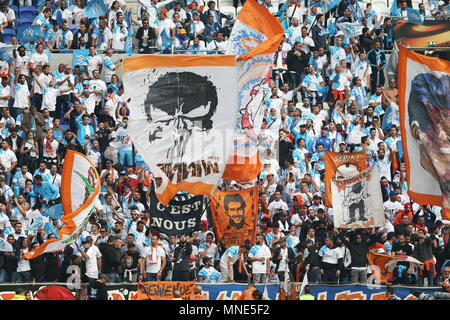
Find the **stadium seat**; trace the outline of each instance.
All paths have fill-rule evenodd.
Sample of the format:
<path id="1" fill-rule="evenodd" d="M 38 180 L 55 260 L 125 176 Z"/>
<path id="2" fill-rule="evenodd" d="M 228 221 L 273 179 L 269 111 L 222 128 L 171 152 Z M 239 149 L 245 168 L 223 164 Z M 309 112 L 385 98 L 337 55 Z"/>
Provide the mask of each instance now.
<path id="1" fill-rule="evenodd" d="M 16 35 L 16 30 L 13 28 L 6 28 L 4 30 L 3 28 L 3 33 L 4 37 L 5 35 L 14 36 Z"/>
<path id="2" fill-rule="evenodd" d="M 22 22 L 22 20 L 19 24 L 19 27 L 28 27 L 32 25 L 32 22 Z"/>
<path id="3" fill-rule="evenodd" d="M 36 8 L 35 8 L 32 6 L 22 6 L 20 7 L 19 8 L 19 21 L 22 22 L 33 22 L 33 21 L 37 14 L 36 12 Z"/>

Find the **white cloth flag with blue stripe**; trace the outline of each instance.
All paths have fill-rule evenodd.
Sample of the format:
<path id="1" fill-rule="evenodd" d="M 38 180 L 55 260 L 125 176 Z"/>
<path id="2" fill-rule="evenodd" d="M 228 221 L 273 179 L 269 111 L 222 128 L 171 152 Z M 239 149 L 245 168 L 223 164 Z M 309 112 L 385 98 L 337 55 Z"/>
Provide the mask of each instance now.
<path id="1" fill-rule="evenodd" d="M 11 244 L 6 241 L 6 240 L 0 237 L 0 252 L 12 252 L 13 250 L 13 248 Z"/>
<path id="2" fill-rule="evenodd" d="M 103 0 L 91 0 L 88 4 L 85 9 L 86 15 L 88 19 L 92 19 L 101 16 L 105 14 L 108 14 L 109 11 L 107 7 L 104 3 Z"/>
<path id="3" fill-rule="evenodd" d="M 355 37 L 361 34 L 362 34 L 362 30 L 363 26 L 358 22 L 351 23 L 349 22 L 345 22 L 341 23 L 337 23 L 337 26 L 339 30 L 343 32 L 344 36 L 344 37 L 349 38 Z"/>

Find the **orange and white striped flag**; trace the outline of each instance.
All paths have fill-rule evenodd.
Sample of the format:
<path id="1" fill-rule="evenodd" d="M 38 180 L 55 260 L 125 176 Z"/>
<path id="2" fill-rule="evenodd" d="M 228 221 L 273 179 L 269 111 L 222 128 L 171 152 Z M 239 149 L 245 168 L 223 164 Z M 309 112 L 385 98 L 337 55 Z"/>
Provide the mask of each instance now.
<path id="1" fill-rule="evenodd" d="M 56 252 L 62 250 L 68 245 L 76 241 L 81 232 L 84 231 L 94 206 L 98 198 L 100 190 L 100 177 L 95 167 L 89 159 L 83 154 L 70 150 L 69 149 L 65 156 L 62 176 L 61 193 L 63 212 L 61 219 L 63 223 L 63 227 L 59 230 L 57 239 L 51 239 L 46 241 L 36 249 L 25 254 L 24 259 L 32 259 L 46 252 Z"/>
<path id="2" fill-rule="evenodd" d="M 277 50 L 284 33 L 282 26 L 272 14 L 255 0 L 247 0 L 238 15 L 229 39 L 226 54 L 234 55 L 238 61 L 237 65 L 239 69 L 239 94 L 238 98 L 239 112 L 235 137 L 235 148 L 229 160 L 224 178 L 239 181 L 251 181 L 257 176 L 262 168 L 262 163 L 257 152 L 257 140 L 261 127 L 265 109 L 265 102 L 268 84 L 268 78 L 274 54 Z"/>

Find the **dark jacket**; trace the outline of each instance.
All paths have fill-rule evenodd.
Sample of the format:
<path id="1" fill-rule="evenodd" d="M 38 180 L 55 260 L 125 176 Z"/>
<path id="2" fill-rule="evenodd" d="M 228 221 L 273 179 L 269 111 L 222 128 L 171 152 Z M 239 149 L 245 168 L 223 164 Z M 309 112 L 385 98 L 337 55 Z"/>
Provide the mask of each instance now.
<path id="1" fill-rule="evenodd" d="M 351 257 L 351 267 L 366 267 L 368 263 L 367 254 L 368 256 L 369 247 L 376 243 L 380 239 L 382 235 L 381 233 L 377 235 L 373 235 L 369 237 L 362 236 L 362 241 L 359 243 L 352 239 L 351 241 L 347 240 L 340 232 L 338 236 L 342 241 L 346 245 L 350 251 Z"/>
<path id="2" fill-rule="evenodd" d="M 118 273 L 118 267 L 120 266 L 121 262 L 121 252 L 116 250 L 113 245 L 106 243 L 102 243 L 99 245 L 99 249 L 102 255 L 102 272 L 106 274 L 113 273 Z"/>
<path id="3" fill-rule="evenodd" d="M 301 55 L 299 56 L 295 55 L 294 52 L 296 51 L 294 47 L 293 49 L 288 52 L 286 59 L 286 63 L 289 71 L 301 72 L 302 74 L 305 70 L 305 67 L 307 63 L 308 56 L 304 51 L 300 51 Z"/>
<path id="4" fill-rule="evenodd" d="M 192 252 L 192 244 L 188 242 L 184 243 L 186 244 L 179 245 L 175 248 L 174 253 L 174 259 L 175 257 L 173 269 L 174 272 L 179 271 L 189 271 L 190 269 L 189 259 Z"/>
<path id="5" fill-rule="evenodd" d="M 326 50 L 328 47 L 327 38 L 328 34 L 320 36 L 319 34 L 325 29 L 326 31 L 326 27 L 321 26 L 317 24 L 315 24 L 311 29 L 311 36 L 315 44 L 315 47 L 318 48 L 322 47 L 323 48 Z"/>
<path id="6" fill-rule="evenodd" d="M 288 247 L 287 246 L 288 254 L 288 258 L 287 256 L 288 260 L 289 258 L 288 267 L 292 275 L 293 272 L 292 272 L 295 265 L 295 254 L 292 248 Z M 276 264 L 276 267 L 275 272 L 278 272 L 279 265 L 281 261 L 279 258 L 280 253 L 282 248 L 281 249 L 281 246 L 275 249 L 272 261 Z"/>
<path id="7" fill-rule="evenodd" d="M 75 49 L 81 49 L 81 43 L 79 39 L 82 36 L 81 31 L 77 31 L 74 35 L 73 37 L 73 41 L 72 48 Z M 92 43 L 92 34 L 88 32 L 86 32 L 88 35 L 88 39 L 86 44 L 83 48 L 88 50 Z"/>
<path id="8" fill-rule="evenodd" d="M 139 27 L 136 33 L 136 36 L 135 36 L 138 41 L 138 47 L 141 48 L 147 48 L 143 46 L 143 41 L 142 37 L 144 34 L 144 27 Z M 148 46 L 151 46 L 155 44 L 153 43 L 152 45 L 152 40 L 156 40 L 156 34 L 154 28 L 149 27 L 149 31 L 148 33 L 149 39 L 147 39 L 148 41 Z"/>
<path id="9" fill-rule="evenodd" d="M 20 153 L 20 149 L 23 142 L 23 138 L 18 135 L 17 137 L 16 144 L 17 146 L 16 155 L 17 157 Z M 12 137 L 10 136 L 9 135 L 6 139 L 6 140 L 9 144 L 12 151 Z"/>

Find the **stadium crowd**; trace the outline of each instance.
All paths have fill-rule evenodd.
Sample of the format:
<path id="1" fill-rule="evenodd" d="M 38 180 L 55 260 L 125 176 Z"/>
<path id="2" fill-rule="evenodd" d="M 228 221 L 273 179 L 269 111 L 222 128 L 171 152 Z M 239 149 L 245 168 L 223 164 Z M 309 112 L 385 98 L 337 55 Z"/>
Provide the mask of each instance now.
<path id="1" fill-rule="evenodd" d="M 265 86 L 266 116 L 257 141 L 264 166 L 256 182 L 259 186 L 258 235 L 255 242 L 225 249 L 220 239 L 215 239 L 214 226 L 204 217 L 201 231 L 191 235 L 154 234 L 150 229 L 149 195 L 151 178 L 135 165 L 141 159 L 126 131 L 130 107 L 124 97 L 125 89 L 118 75 L 122 62 L 113 60 L 114 53 L 123 51 L 128 26 L 124 20 L 125 1 L 108 1 L 109 14 L 92 20 L 86 18 L 84 1 L 43 1 L 32 24 L 40 24 L 45 32 L 40 43 L 23 43 L 13 35 L 3 44 L 15 46 L 11 62 L 1 56 L 0 119 L 1 148 L 0 157 L 0 236 L 15 247 L 13 252 L 0 252 L 0 282 L 66 282 L 78 277 L 84 282 L 94 283 L 101 274 L 106 274 L 108 282 L 164 280 L 196 280 L 200 282 L 252 281 L 259 283 L 283 281 L 286 275 L 299 282 L 307 270 L 310 283 L 365 283 L 372 272 L 367 259 L 369 249 L 381 253 L 414 257 L 425 264 L 399 263 L 393 273 L 392 284 L 417 285 L 442 285 L 447 291 L 450 272 L 449 227 L 442 219 L 440 207 L 416 204 L 408 198 L 399 127 L 397 77 L 386 77 L 387 55 L 394 47 L 393 28 L 394 18 L 377 16 L 370 4 L 351 0 L 342 0 L 334 10 L 326 13 L 323 1 L 288 1 L 288 5 L 275 7 L 267 0 L 260 3 L 286 25 L 284 37 L 274 57 L 270 80 Z M 194 54 L 224 53 L 235 17 L 218 12 L 215 2 L 139 0 L 141 7 L 137 16 L 132 16 L 138 53 L 158 53 L 164 47 L 162 34 L 169 34 L 175 49 L 187 50 Z M 373 229 L 339 230 L 333 224 L 333 210 L 324 206 L 324 154 L 326 150 L 344 153 L 365 150 L 368 165 L 378 167 L 385 212 L 385 227 Z M 52 220 L 53 230 L 47 233 L 42 225 L 35 234 L 29 231 L 30 220 L 27 216 L 35 209 L 43 210 L 61 203 L 61 172 L 67 150 L 74 150 L 85 154 L 97 168 L 101 178 L 101 196 L 85 230 L 77 242 L 66 247 L 63 252 L 46 253 L 32 260 L 22 259 L 24 254 L 57 235 L 62 223 L 60 219 Z M 80 48 L 90 49 L 86 66 L 61 64 L 52 71 L 47 53 Z M 338 28 L 328 31 L 330 22 L 359 22 L 363 25 L 362 34 L 349 39 Z M 6 29 L 20 24 L 21 17 L 14 15 L 13 5 L 4 4 L 0 16 L 4 38 Z M 445 2 L 425 1 L 418 9 L 429 19 L 440 18 Z M 224 181 L 223 189 L 234 190 L 242 187 L 239 183 Z M 17 6 L 32 5 L 29 0 L 11 2 Z M 398 10 L 411 6 L 410 1 L 401 1 Z"/>

